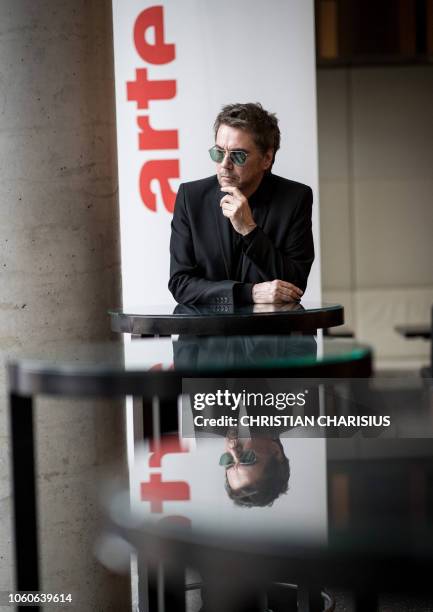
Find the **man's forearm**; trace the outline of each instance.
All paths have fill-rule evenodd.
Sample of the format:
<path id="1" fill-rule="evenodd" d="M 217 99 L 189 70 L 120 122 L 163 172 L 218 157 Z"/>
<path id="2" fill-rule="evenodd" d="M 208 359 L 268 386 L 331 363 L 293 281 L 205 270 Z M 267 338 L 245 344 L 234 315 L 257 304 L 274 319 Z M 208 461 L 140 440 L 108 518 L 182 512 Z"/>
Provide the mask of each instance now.
<path id="1" fill-rule="evenodd" d="M 260 271 L 266 280 L 273 280 L 277 279 L 286 281 L 292 283 L 304 291 L 305 289 L 308 277 L 314 257 L 314 248 L 311 238 L 311 244 L 306 246 L 303 253 L 300 253 L 296 259 L 285 253 L 274 245 L 270 238 L 265 234 L 261 228 L 257 227 L 254 231 L 254 238 L 244 246 L 245 255 L 249 258 Z"/>
<path id="2" fill-rule="evenodd" d="M 233 293 L 233 288 L 235 281 L 226 280 L 222 281 L 211 281 L 181 272 L 173 273 L 170 278 L 168 287 L 177 303 L 190 304 L 234 304 Z"/>

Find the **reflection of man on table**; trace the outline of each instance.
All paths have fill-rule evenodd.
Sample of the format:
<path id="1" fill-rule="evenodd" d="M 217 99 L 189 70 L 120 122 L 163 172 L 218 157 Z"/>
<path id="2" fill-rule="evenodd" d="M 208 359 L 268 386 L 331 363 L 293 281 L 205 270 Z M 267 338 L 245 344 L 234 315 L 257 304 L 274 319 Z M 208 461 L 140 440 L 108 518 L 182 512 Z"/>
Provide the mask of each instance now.
<path id="1" fill-rule="evenodd" d="M 252 420 L 248 427 L 239 426 L 240 408 L 226 412 L 219 407 L 207 407 L 202 414 L 206 417 L 218 419 L 222 414 L 228 414 L 235 420 L 223 425 L 194 426 L 195 438 L 220 436 L 225 438 L 224 447 L 225 452 L 221 455 L 220 464 L 226 469 L 225 486 L 228 495 L 239 506 L 269 506 L 281 495 L 287 492 L 290 473 L 289 463 L 279 437 L 292 428 L 282 421 L 280 425 L 262 427 Z M 254 367 L 263 362 L 275 363 L 282 359 L 316 358 L 317 346 L 313 336 L 292 337 L 288 336 L 227 336 L 209 337 L 179 336 L 178 340 L 173 341 L 174 370 L 189 370 L 218 371 L 220 363 L 235 369 L 249 363 L 254 371 Z M 215 388 L 229 390 L 238 394 L 244 390 L 242 381 L 235 379 L 210 379 L 209 383 L 205 380 L 185 379 L 182 392 L 189 394 L 200 392 L 215 392 Z M 274 382 L 271 387 L 268 379 L 248 379 L 248 392 L 262 394 L 288 392 L 288 385 Z M 246 416 L 258 417 L 264 414 L 281 417 L 292 415 L 292 409 L 288 407 L 265 407 L 255 404 L 246 408 Z M 308 410 L 316 410 L 315 390 L 311 388 Z M 289 390 L 295 393 L 306 388 L 292 383 Z M 186 313 L 195 308 L 190 306 L 178 306 Z"/>
<path id="2" fill-rule="evenodd" d="M 273 501 L 281 495 L 287 492 L 290 473 L 289 461 L 285 454 L 279 437 L 262 437 L 240 438 L 234 431 L 228 431 L 225 440 L 225 451 L 220 458 L 220 463 L 225 469 L 225 487 L 230 498 L 238 505 L 247 507 L 272 505 Z"/>
<path id="3" fill-rule="evenodd" d="M 223 108 L 215 122 L 215 144 L 210 150 L 211 159 L 216 163 L 216 176 L 181 185 L 177 196 L 172 225 L 172 233 L 170 246 L 171 258 L 169 288 L 177 302 L 221 304 L 246 303 L 279 303 L 299 300 L 303 293 L 314 257 L 314 250 L 311 225 L 312 193 L 310 187 L 273 175 L 271 169 L 281 141 L 277 118 L 266 111 L 258 104 L 229 104 Z"/>

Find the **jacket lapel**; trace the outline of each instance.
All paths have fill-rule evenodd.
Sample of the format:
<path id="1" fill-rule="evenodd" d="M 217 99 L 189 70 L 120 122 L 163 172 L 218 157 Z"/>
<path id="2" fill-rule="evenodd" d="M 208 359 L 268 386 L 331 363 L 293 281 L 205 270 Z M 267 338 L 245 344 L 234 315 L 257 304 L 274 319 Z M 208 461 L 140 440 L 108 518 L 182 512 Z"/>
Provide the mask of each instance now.
<path id="1" fill-rule="evenodd" d="M 217 187 L 213 201 L 213 208 L 215 220 L 216 233 L 227 279 L 230 279 L 232 252 L 231 230 L 230 221 L 223 214 L 220 205 L 220 201 L 224 194 L 221 190 Z"/>
<path id="2" fill-rule="evenodd" d="M 257 191 L 253 196 L 254 200 L 253 215 L 255 221 L 258 226 L 265 230 L 266 221 L 270 208 L 269 203 L 272 196 L 272 187 L 270 177 L 265 176 Z"/>

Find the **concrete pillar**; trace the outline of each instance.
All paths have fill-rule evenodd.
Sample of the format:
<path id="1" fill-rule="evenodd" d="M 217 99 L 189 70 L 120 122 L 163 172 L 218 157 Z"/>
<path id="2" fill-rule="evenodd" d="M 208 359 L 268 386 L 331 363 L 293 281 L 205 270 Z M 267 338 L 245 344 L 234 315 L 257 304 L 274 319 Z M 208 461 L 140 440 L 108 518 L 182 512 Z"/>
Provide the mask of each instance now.
<path id="1" fill-rule="evenodd" d="M 106 0 L 3 0 L 0 4 L 0 326 L 0 350 L 4 354 L 20 350 L 34 354 L 46 343 L 109 339 L 107 308 L 120 303 L 120 260 L 119 253 L 111 3 Z M 122 403 L 43 400 L 37 408 L 40 506 L 42 553 L 42 589 L 47 592 L 72 592 L 74 599 L 72 610 L 130 610 L 129 579 L 110 575 L 93 557 L 92 546 L 101 521 L 97 503 L 97 487 L 102 465 L 126 458 Z M 5 396 L 5 375 L 1 367 L 0 446 L 0 591 L 13 589 L 13 575 L 10 514 L 11 506 L 8 455 L 8 429 Z"/>

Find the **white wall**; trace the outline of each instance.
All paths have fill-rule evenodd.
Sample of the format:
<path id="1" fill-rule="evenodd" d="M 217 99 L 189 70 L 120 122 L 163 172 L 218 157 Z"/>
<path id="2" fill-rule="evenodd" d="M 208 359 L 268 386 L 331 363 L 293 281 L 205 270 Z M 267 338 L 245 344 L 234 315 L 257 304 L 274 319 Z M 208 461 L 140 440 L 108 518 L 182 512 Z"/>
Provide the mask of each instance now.
<path id="1" fill-rule="evenodd" d="M 429 362 L 427 342 L 420 340 L 409 341 L 401 338 L 393 329 L 396 324 L 429 322 L 433 299 L 433 120 L 433 66 L 401 67 L 318 70 L 319 155 L 321 208 L 322 266 L 325 299 L 342 302 L 345 306 L 348 325 L 354 329 L 359 340 L 366 341 L 374 347 L 379 367 L 416 368 Z"/>

